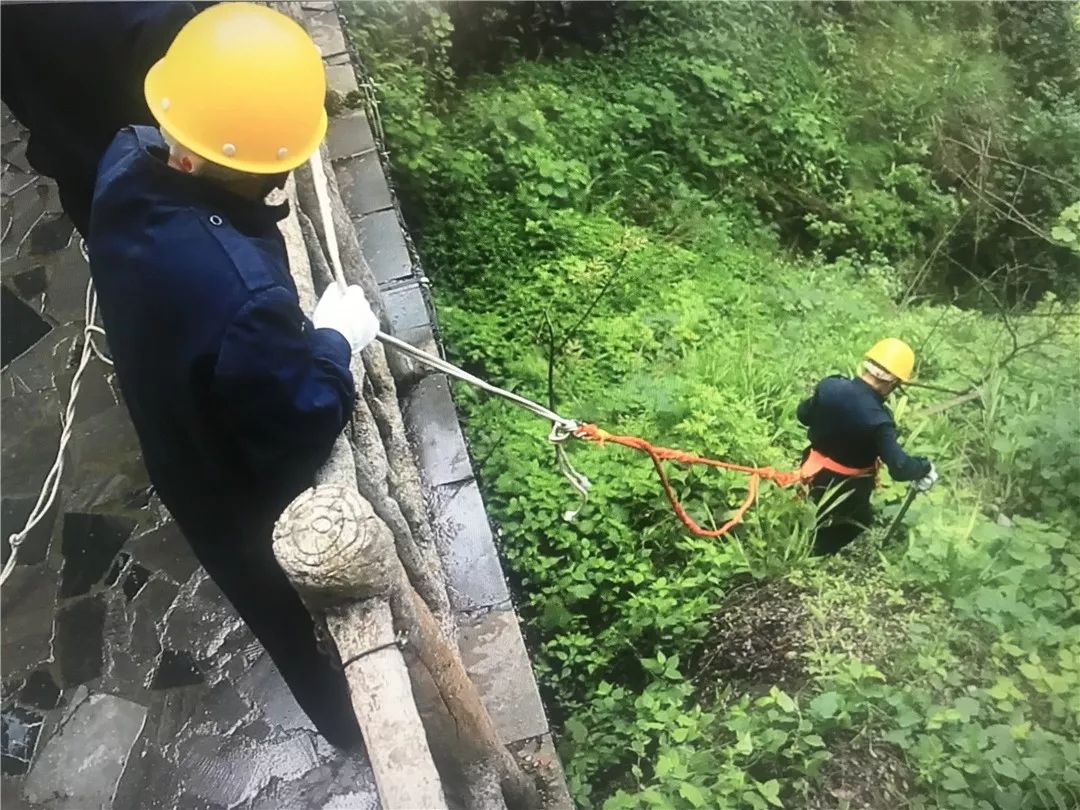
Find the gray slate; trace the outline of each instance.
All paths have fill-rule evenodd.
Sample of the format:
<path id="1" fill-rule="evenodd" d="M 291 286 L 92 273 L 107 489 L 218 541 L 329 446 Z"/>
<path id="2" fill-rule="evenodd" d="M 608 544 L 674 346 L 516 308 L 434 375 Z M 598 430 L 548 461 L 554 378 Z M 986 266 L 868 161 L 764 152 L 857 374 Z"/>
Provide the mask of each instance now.
<path id="1" fill-rule="evenodd" d="M 548 730 L 543 707 L 533 675 L 530 662 L 514 611 L 508 609 L 491 611 L 477 619 L 461 623 L 459 641 L 463 662 L 472 680 L 476 683 L 501 739 L 507 743 L 545 734 Z"/>
<path id="2" fill-rule="evenodd" d="M 510 597 L 505 581 L 481 496 L 474 480 L 463 483 L 443 485 L 434 489 L 433 496 L 435 517 L 434 526 L 437 544 L 447 578 L 447 586 L 453 609 L 459 611 L 476 610 L 507 603 Z"/>
<path id="3" fill-rule="evenodd" d="M 418 382 L 412 389 L 403 405 L 403 414 L 406 428 L 426 480 L 432 487 L 472 478 L 472 472 L 468 453 L 447 379 L 443 374 L 430 374 Z"/>
<path id="4" fill-rule="evenodd" d="M 392 208 L 366 215 L 355 223 L 355 229 L 365 258 L 373 271 L 376 281 L 381 285 L 407 278 L 412 275 L 412 263 L 396 213 Z"/>
<path id="5" fill-rule="evenodd" d="M 146 715 L 146 709 L 132 702 L 109 695 L 93 695 L 76 708 L 66 724 L 49 739 L 26 779 L 25 795 L 33 803 L 48 804 L 49 810 L 90 810 L 111 808 L 111 800 L 133 744 L 138 736 Z"/>
<path id="6" fill-rule="evenodd" d="M 391 208 L 393 204 L 389 187 L 385 178 L 377 153 L 373 151 L 361 156 L 349 158 L 336 162 L 334 166 L 343 202 L 352 216 L 356 218 L 377 211 Z"/>

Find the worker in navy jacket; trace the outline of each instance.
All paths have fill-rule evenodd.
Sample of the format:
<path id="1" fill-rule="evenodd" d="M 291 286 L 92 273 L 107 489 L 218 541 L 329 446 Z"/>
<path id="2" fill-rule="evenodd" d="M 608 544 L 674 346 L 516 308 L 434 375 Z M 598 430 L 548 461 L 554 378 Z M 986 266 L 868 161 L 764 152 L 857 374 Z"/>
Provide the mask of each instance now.
<path id="1" fill-rule="evenodd" d="M 208 3 L 183 2 L 33 3 L 4 3 L 0 15 L 0 86 L 4 103 L 30 132 L 26 157 L 33 170 L 56 181 L 61 203 L 81 235 L 86 236 L 98 163 L 119 129 L 130 124 L 154 124 L 143 94 L 143 79 L 151 65 L 161 58 L 183 25 Z"/>
<path id="2" fill-rule="evenodd" d="M 278 226 L 288 206 L 266 204 L 265 196 L 318 149 L 326 129 L 324 68 L 317 47 L 299 25 L 270 8 L 244 3 L 218 4 L 192 17 L 145 76 L 144 97 L 158 127 L 124 127 L 112 141 L 99 165 L 87 236 L 91 270 L 120 387 L 139 438 L 150 479 L 208 573 L 255 633 L 318 730 L 334 744 L 351 748 L 360 738 L 341 669 L 318 649 L 312 619 L 273 557 L 271 528 L 284 507 L 308 485 L 349 419 L 357 393 L 349 358 L 373 340 L 379 326 L 360 288 L 329 288 L 309 320 L 301 311 Z"/>
<path id="3" fill-rule="evenodd" d="M 856 378 L 830 376 L 819 382 L 811 396 L 799 404 L 796 417 L 807 427 L 810 446 L 804 454 L 804 473 L 811 473 L 811 495 L 821 505 L 822 519 L 815 537 L 815 553 L 834 553 L 854 540 L 872 518 L 870 500 L 879 461 L 886 465 L 892 478 L 899 481 L 916 481 L 921 489 L 928 490 L 938 478 L 933 466 L 926 458 L 909 456 L 898 443 L 895 421 L 884 400 L 902 383 L 909 380 L 914 370 L 915 355 L 908 345 L 894 337 L 879 341 L 867 354 L 862 375 Z"/>

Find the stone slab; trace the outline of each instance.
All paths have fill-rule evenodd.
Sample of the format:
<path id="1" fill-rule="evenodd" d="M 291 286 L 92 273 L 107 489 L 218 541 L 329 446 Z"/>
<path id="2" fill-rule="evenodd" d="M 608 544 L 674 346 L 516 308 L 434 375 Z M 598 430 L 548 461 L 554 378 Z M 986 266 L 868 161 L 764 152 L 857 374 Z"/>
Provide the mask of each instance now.
<path id="1" fill-rule="evenodd" d="M 328 154 L 332 162 L 359 155 L 374 149 L 375 145 L 373 134 L 365 113 L 361 110 L 350 110 L 330 120 L 326 137 Z"/>
<path id="2" fill-rule="evenodd" d="M 565 776 L 553 741 L 552 734 L 548 733 L 534 738 L 518 741 L 507 746 L 517 758 L 525 772 L 535 776 L 540 786 L 544 810 L 574 810 L 574 804 L 567 790 Z"/>
<path id="3" fill-rule="evenodd" d="M 412 388 L 403 404 L 404 423 L 425 479 L 432 487 L 462 481 L 472 476 L 471 464 L 447 378 L 441 374 L 430 374 L 421 380 Z"/>
<path id="4" fill-rule="evenodd" d="M 337 769 L 325 765 L 309 772 L 299 779 L 292 781 L 275 780 L 251 803 L 250 810 L 287 810 L 303 808 L 313 810 L 382 810 L 371 767 L 363 757 L 343 761 Z"/>
<path id="5" fill-rule="evenodd" d="M 413 274 L 412 261 L 395 211 L 391 208 L 366 215 L 355 222 L 355 230 L 365 258 L 371 267 L 376 280 L 381 285 L 408 278 Z"/>
<path id="6" fill-rule="evenodd" d="M 58 661 L 63 685 L 70 687 L 90 682 L 99 677 L 104 670 L 104 633 L 106 614 L 106 601 L 101 595 L 94 595 L 80 600 L 67 602 L 56 615 L 56 626 L 54 647 L 55 655 Z"/>
<path id="7" fill-rule="evenodd" d="M 354 219 L 376 211 L 392 208 L 393 204 L 391 194 L 377 153 L 373 151 L 364 155 L 337 161 L 334 167 L 342 199 L 350 214 Z"/>
<path id="8" fill-rule="evenodd" d="M 430 317 L 424 293 L 419 283 L 412 283 L 381 290 L 383 301 L 390 323 L 391 329 L 394 335 L 402 337 L 402 333 L 422 327 L 430 327 Z"/>
<path id="9" fill-rule="evenodd" d="M 308 734 L 300 733 L 278 740 L 256 741 L 243 734 L 195 736 L 180 754 L 180 765 L 185 789 L 195 797 L 230 808 L 254 798 L 275 779 L 290 780 L 299 778 L 318 767 L 318 758 Z"/>
<path id="10" fill-rule="evenodd" d="M 16 566 L 0 592 L 0 613 L 3 617 L 2 633 L 0 637 L 0 658 L 3 662 L 3 677 L 9 678 L 21 672 L 35 668 L 52 657 L 53 615 L 56 608 L 59 577 L 46 563 L 33 566 Z"/>
<path id="11" fill-rule="evenodd" d="M 324 58 L 346 53 L 346 42 L 334 7 L 325 9 L 317 11 L 310 11 L 304 15 L 304 26 L 320 50 Z"/>
<path id="12" fill-rule="evenodd" d="M 50 549 L 52 534 L 59 506 L 54 502 L 39 523 L 31 529 L 21 543 L 18 555 L 17 565 L 29 565 L 41 563 L 47 558 Z M 24 496 L 4 497 L 0 503 L 0 541 L 3 545 L 3 562 L 6 563 L 9 551 L 8 538 L 13 534 L 22 531 L 30 514 L 39 499 L 34 494 Z"/>
<path id="13" fill-rule="evenodd" d="M 538 736 L 549 732 L 543 707 L 533 675 L 530 661 L 513 609 L 491 611 L 476 619 L 460 622 L 459 644 L 463 662 L 471 678 L 477 685 L 501 739 L 506 743 Z"/>
<path id="14" fill-rule="evenodd" d="M 327 64 L 326 66 L 326 76 L 328 89 L 343 97 L 359 90 L 359 87 L 352 64 Z"/>
<path id="15" fill-rule="evenodd" d="M 41 737 L 44 715 L 21 706 L 8 705 L 0 715 L 0 768 L 5 776 L 11 776 L 25 774 L 31 765 Z"/>
<path id="16" fill-rule="evenodd" d="M 174 522 L 170 521 L 133 538 L 126 546 L 135 559 L 153 571 L 160 572 L 177 584 L 183 584 L 199 566 L 198 561 L 179 528 Z"/>
<path id="17" fill-rule="evenodd" d="M 435 514 L 433 525 L 437 545 L 447 578 L 447 588 L 453 608 L 458 611 L 477 610 L 506 603 L 510 598 L 480 492 L 475 481 L 471 480 L 461 483 L 443 485 L 432 490 L 433 510 Z"/>
<path id="18" fill-rule="evenodd" d="M 28 350 L 46 335 L 52 329 L 52 325 L 43 320 L 37 312 L 5 286 L 0 289 L 0 319 L 3 323 L 2 337 L 0 337 L 0 366 L 6 367 L 9 363 Z"/>
<path id="19" fill-rule="evenodd" d="M 418 282 L 382 290 L 382 297 L 390 324 L 390 331 L 393 335 L 415 347 L 439 357 L 439 350 L 430 321 L 424 293 Z M 392 373 L 400 386 L 406 387 L 430 371 L 428 367 L 407 357 L 391 348 L 387 350 L 388 360 Z"/>
<path id="20" fill-rule="evenodd" d="M 142 727 L 147 710 L 138 704 L 109 695 L 93 695 L 75 709 L 67 723 L 48 740 L 26 779 L 25 795 L 33 803 L 48 803 L 49 810 L 87 810 L 111 808 L 111 800 L 131 749 Z"/>
<path id="21" fill-rule="evenodd" d="M 44 298 L 44 313 L 59 324 L 84 323 L 86 290 L 89 279 L 89 267 L 80 252 L 78 240 L 74 240 L 68 247 L 45 256 L 35 257 L 44 268 L 47 278 L 47 285 Z M 107 349 L 107 340 L 98 340 L 99 345 Z"/>

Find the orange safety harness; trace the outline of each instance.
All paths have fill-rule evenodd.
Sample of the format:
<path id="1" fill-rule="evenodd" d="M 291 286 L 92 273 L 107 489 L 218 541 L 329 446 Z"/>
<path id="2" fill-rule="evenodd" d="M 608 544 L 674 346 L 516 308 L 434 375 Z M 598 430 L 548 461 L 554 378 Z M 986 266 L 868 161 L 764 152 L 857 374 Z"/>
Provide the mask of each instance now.
<path id="1" fill-rule="evenodd" d="M 572 434 L 580 439 L 595 442 L 600 445 L 609 442 L 647 453 L 653 463 L 670 504 L 684 525 L 694 534 L 701 537 L 716 538 L 724 535 L 741 522 L 756 500 L 760 479 L 770 480 L 782 487 L 808 483 L 823 470 L 852 477 L 876 474 L 878 465 L 864 468 L 847 467 L 813 449 L 797 471 L 781 471 L 771 467 L 758 467 L 741 465 L 700 456 L 676 449 L 655 446 L 642 438 L 612 434 L 593 424 L 581 424 Z M 744 473 L 749 476 L 747 497 L 727 522 L 718 529 L 704 529 L 690 516 L 676 494 L 664 467 L 664 461 L 701 465 Z"/>

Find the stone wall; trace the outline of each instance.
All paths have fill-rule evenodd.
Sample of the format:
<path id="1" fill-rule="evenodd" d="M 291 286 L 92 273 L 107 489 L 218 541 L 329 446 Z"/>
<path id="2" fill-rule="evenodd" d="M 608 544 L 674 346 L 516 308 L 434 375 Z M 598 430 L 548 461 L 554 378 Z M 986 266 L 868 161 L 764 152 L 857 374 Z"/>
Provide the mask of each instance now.
<path id="1" fill-rule="evenodd" d="M 491 529 L 460 425 L 447 377 L 414 365 L 397 368 L 398 387 L 408 434 L 418 460 L 431 506 L 450 599 L 458 619 L 462 657 L 504 741 L 517 750 L 531 752 L 538 767 L 549 771 L 554 794 L 553 806 L 570 806 L 549 729 Z M 372 131 L 368 116 L 375 117 L 370 93 L 362 93 L 355 72 L 338 70 L 349 50 L 333 3 L 303 3 L 306 23 L 327 60 L 330 91 L 340 99 L 364 99 L 361 109 L 345 109 L 331 120 L 327 145 L 344 201 L 352 217 L 364 256 L 377 279 L 394 335 L 430 353 L 439 353 L 437 323 L 427 280 L 409 239 L 388 178 L 389 155 Z"/>

